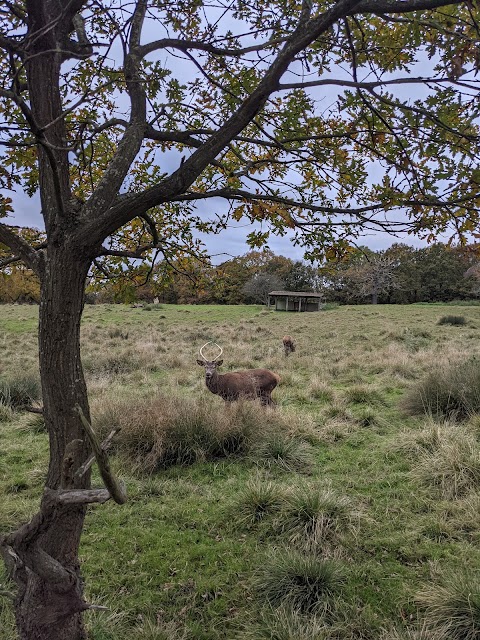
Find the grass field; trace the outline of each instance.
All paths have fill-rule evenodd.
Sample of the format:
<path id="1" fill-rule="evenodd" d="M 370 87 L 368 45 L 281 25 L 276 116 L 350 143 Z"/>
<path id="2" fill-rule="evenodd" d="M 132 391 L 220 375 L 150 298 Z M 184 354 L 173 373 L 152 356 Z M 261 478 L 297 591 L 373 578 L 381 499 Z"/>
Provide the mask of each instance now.
<path id="1" fill-rule="evenodd" d="M 109 503 L 89 509 L 81 551 L 88 601 L 108 607 L 108 611 L 85 614 L 90 638 L 97 640 L 225 640 L 230 639 L 315 640 L 474 640 L 480 638 L 480 306 L 435 305 L 339 307 L 311 314 L 273 313 L 254 306 L 223 307 L 161 305 L 137 310 L 119 305 L 86 307 L 82 326 L 83 356 L 90 393 L 94 425 L 102 435 L 118 424 L 121 428 L 113 457 L 114 466 L 128 485 L 129 501 L 124 507 Z M 9 531 L 35 513 L 47 468 L 48 443 L 39 416 L 11 409 L 7 393 L 0 405 L 0 532 Z M 224 371 L 265 366 L 279 374 L 282 382 L 274 392 L 275 410 L 250 401 L 228 405 L 205 389 L 203 370 L 196 363 L 199 347 L 211 339 L 223 347 Z M 2 306 L 0 310 L 0 381 L 10 392 L 22 383 L 36 395 L 36 307 Z M 1 569 L 0 580 L 0 640 L 15 639 L 7 579 Z M 297 351 L 285 359 L 281 339 L 286 332 L 296 338 Z"/>

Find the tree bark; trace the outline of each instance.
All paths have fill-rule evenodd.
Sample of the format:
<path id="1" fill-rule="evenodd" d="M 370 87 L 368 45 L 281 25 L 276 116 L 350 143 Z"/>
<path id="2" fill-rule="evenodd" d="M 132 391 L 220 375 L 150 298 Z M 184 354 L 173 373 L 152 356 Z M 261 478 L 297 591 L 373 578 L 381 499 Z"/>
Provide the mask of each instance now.
<path id="1" fill-rule="evenodd" d="M 82 314 L 85 282 L 89 266 L 89 259 L 75 257 L 78 247 L 49 248 L 43 275 L 39 325 L 39 356 L 44 408 L 44 416 L 50 439 L 50 463 L 46 485 L 50 489 L 88 488 L 90 484 L 89 472 L 74 480 L 74 472 L 88 457 L 89 449 L 78 412 L 73 409 L 77 402 L 86 417 L 90 420 L 86 386 L 80 358 L 80 322 Z M 80 574 L 78 551 L 86 506 L 51 504 L 47 491 L 42 501 L 33 534 L 19 537 L 18 544 L 13 546 L 21 561 L 14 574 L 19 587 L 15 610 L 17 626 L 21 640 L 82 640 L 86 637 L 81 614 L 88 607 L 83 600 L 83 586 Z"/>

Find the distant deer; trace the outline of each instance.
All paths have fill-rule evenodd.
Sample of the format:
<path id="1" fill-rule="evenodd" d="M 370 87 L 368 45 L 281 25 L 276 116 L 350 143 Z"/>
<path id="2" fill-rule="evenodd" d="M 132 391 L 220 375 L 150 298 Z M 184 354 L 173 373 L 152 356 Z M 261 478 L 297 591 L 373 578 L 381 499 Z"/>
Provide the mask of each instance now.
<path id="1" fill-rule="evenodd" d="M 289 335 L 285 335 L 283 338 L 283 344 L 285 356 L 287 356 L 291 353 L 295 352 L 296 348 L 293 338 Z"/>
<path id="2" fill-rule="evenodd" d="M 242 398 L 254 399 L 258 397 L 261 401 L 262 405 L 270 405 L 274 404 L 271 397 L 271 393 L 280 380 L 278 375 L 266 369 L 253 369 L 222 374 L 218 373 L 217 368 L 223 364 L 223 360 L 218 360 L 224 350 L 215 343 L 213 343 L 220 351 L 218 355 L 211 361 L 207 360 L 203 354 L 203 349 L 211 342 L 207 342 L 200 350 L 200 355 L 204 360 L 197 359 L 197 364 L 205 368 L 205 380 L 207 388 L 213 393 L 219 395 L 226 401 L 233 401 Z"/>

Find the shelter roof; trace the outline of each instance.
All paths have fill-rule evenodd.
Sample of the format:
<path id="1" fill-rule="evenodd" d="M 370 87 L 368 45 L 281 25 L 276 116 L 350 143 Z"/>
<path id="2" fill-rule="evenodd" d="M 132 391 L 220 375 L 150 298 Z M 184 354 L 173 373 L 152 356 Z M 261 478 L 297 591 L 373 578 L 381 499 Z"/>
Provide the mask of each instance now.
<path id="1" fill-rule="evenodd" d="M 300 297 L 319 298 L 323 297 L 323 294 L 314 292 L 305 292 L 283 291 L 272 291 L 267 295 L 274 296 L 279 296 Z"/>

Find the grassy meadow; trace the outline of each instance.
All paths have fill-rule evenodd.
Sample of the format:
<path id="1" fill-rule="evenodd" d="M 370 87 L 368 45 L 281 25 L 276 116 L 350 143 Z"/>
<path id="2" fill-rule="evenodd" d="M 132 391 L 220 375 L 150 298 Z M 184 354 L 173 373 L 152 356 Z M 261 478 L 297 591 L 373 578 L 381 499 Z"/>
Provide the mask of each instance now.
<path id="1" fill-rule="evenodd" d="M 127 484 L 129 500 L 123 507 L 110 502 L 89 508 L 81 550 L 87 601 L 109 608 L 85 614 L 91 640 L 479 640 L 480 628 L 480 306 L 440 305 L 332 307 L 314 314 L 275 313 L 254 305 L 238 307 L 154 305 L 143 309 L 109 305 L 87 306 L 82 323 L 83 356 L 95 428 L 104 436 L 116 425 L 121 427 L 111 454 L 113 465 Z M 48 465 L 48 442 L 40 416 L 19 410 L 20 398 L 38 399 L 36 307 L 0 305 L 0 532 L 7 532 L 34 515 Z M 227 404 L 206 389 L 203 369 L 196 364 L 199 347 L 211 339 L 223 347 L 224 371 L 265 366 L 279 374 L 282 381 L 272 395 L 277 408 L 264 408 L 254 401 Z M 15 639 L 9 582 L 0 568 L 0 640 Z M 298 350 L 287 358 L 283 355 L 282 335 L 294 335 Z M 93 486 L 102 486 L 96 474 Z"/>

